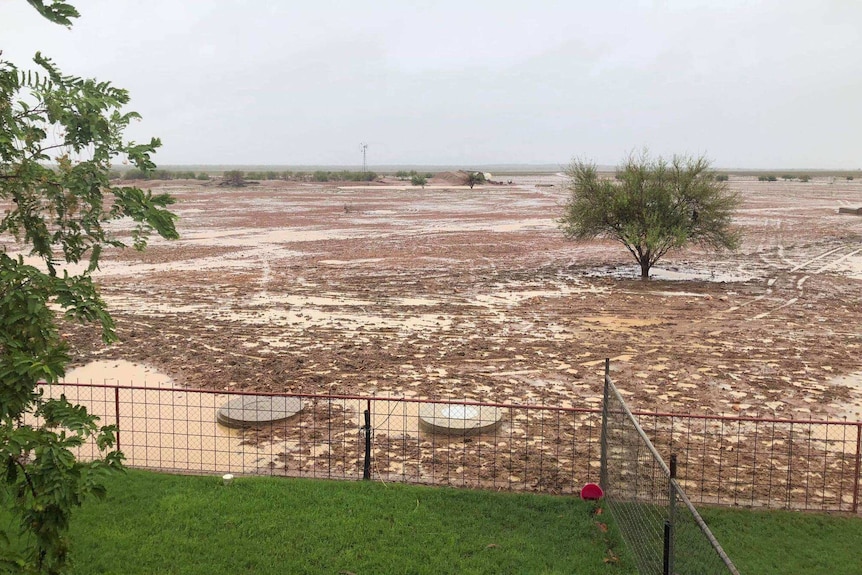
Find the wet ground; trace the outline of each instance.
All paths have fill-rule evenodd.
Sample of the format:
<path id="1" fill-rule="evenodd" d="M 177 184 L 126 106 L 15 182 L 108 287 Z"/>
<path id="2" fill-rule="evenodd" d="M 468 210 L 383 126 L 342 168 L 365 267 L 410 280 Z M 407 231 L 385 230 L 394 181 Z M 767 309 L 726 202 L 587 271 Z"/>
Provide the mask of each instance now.
<path id="1" fill-rule="evenodd" d="M 183 386 L 221 390 L 291 391 L 598 406 L 604 357 L 612 358 L 613 377 L 635 408 L 702 413 L 862 418 L 862 322 L 862 217 L 838 214 L 838 207 L 862 207 L 862 182 L 816 178 L 808 183 L 730 179 L 745 200 L 736 220 L 746 236 L 738 252 L 714 254 L 693 250 L 671 254 L 656 267 L 654 280 L 643 282 L 624 248 L 611 242 L 572 243 L 565 240 L 555 225 L 567 196 L 559 176 L 515 177 L 513 185 L 454 189 L 339 188 L 335 186 L 278 183 L 233 190 L 191 183 L 162 186 L 178 198 L 180 241 L 154 241 L 146 252 L 109 252 L 98 278 L 123 342 L 104 348 L 94 328 L 69 327 L 66 331 L 76 350 L 75 363 L 121 358 L 155 367 Z"/>

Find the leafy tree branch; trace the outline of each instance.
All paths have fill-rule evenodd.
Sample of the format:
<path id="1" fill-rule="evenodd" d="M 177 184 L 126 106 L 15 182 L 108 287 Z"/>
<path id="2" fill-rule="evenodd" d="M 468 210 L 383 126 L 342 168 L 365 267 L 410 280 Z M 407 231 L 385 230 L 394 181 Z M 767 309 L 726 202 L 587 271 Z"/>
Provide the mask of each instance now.
<path id="1" fill-rule="evenodd" d="M 18 519 L 18 529 L 8 532 L 0 525 L 0 572 L 61 573 L 66 565 L 68 546 L 67 532 L 72 512 L 88 495 L 104 496 L 103 476 L 122 467 L 123 454 L 115 450 L 117 427 L 98 425 L 98 418 L 63 398 L 45 398 L 39 382 L 56 383 L 64 374 L 70 351 L 58 328 L 60 320 L 97 324 L 106 343 L 116 340 L 115 325 L 90 274 L 98 269 L 103 248 L 131 246 L 142 250 L 153 233 L 169 239 L 177 238 L 172 196 L 110 183 L 111 163 L 125 161 L 146 173 L 156 168 L 151 157 L 161 143 L 155 138 L 145 143 L 126 142 L 122 134 L 138 114 L 124 110 L 129 101 L 128 93 L 105 82 L 63 74 L 51 60 L 36 53 L 34 70 L 25 71 L 0 58 L 0 232 L 11 239 L 12 251 L 0 249 L 0 487 Z M 28 0 L 49 21 L 68 27 L 79 13 L 66 2 Z M 102 456 L 88 462 L 75 459 L 74 449 L 92 440 Z M 122 220 L 135 222 L 129 238 L 116 235 L 110 223 Z M 85 271 L 70 275 L 67 264 L 87 263 Z"/>

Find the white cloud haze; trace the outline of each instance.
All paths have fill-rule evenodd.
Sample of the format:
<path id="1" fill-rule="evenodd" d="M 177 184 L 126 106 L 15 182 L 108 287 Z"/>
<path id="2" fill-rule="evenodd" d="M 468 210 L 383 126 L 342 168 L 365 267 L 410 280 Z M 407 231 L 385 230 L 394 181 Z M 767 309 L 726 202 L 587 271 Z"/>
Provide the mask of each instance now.
<path id="1" fill-rule="evenodd" d="M 0 46 L 4 58 L 25 67 L 37 50 L 54 59 L 64 73 L 107 80 L 130 91 L 133 109 L 145 116 L 130 132 L 139 141 L 156 134 L 164 143 L 156 159 L 159 164 L 359 164 L 359 142 L 369 142 L 369 164 L 435 164 L 566 163 L 574 156 L 614 165 L 630 150 L 648 146 L 654 154 L 706 153 L 717 166 L 747 168 L 861 168 L 862 159 L 862 3 L 839 1 L 698 2 L 694 1 L 617 2 L 476 0 L 296 2 L 72 0 L 82 15 L 70 31 L 42 19 L 24 0 L 1 0 L 0 5 Z"/>

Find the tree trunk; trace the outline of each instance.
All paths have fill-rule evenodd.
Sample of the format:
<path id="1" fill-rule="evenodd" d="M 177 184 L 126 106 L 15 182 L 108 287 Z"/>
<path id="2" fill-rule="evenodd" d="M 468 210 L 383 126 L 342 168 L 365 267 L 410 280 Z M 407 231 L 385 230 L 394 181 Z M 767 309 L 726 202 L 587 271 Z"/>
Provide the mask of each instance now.
<path id="1" fill-rule="evenodd" d="M 649 257 L 642 257 L 640 261 L 641 271 L 641 280 L 649 280 L 649 273 L 650 267 Z"/>

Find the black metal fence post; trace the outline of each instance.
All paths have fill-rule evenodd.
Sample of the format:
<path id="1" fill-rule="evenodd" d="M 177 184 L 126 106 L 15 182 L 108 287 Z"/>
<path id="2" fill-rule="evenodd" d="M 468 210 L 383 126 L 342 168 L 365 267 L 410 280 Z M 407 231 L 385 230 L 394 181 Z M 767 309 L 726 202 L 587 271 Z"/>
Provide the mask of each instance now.
<path id="1" fill-rule="evenodd" d="M 371 433 L 370 410 L 370 399 L 369 401 L 369 409 L 364 410 L 364 427 L 363 427 L 365 438 L 365 451 L 363 473 L 363 479 L 368 481 L 371 477 Z"/>
<path id="2" fill-rule="evenodd" d="M 664 524 L 664 536 L 663 559 L 663 566 L 662 571 L 663 575 L 673 575 L 672 546 L 671 542 L 672 540 L 672 527 L 670 521 L 666 520 Z"/>
<path id="3" fill-rule="evenodd" d="M 119 390 L 119 386 L 114 387 L 114 398 L 115 416 L 115 420 L 117 428 L 116 435 L 116 450 L 121 450 L 120 437 L 120 409 Z"/>

